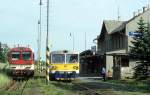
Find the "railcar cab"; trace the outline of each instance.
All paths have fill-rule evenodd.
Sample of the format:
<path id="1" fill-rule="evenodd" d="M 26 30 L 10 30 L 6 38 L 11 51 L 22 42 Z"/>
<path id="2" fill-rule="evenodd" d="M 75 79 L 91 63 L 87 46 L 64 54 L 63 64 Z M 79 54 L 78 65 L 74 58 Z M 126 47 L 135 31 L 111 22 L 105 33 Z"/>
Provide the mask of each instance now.
<path id="1" fill-rule="evenodd" d="M 79 53 L 77 52 L 64 50 L 62 51 L 55 51 L 51 52 L 50 57 L 51 66 L 49 67 L 51 67 L 50 70 L 50 77 L 53 77 L 57 79 L 63 78 L 64 79 L 76 78 L 79 74 Z"/>
<path id="2" fill-rule="evenodd" d="M 34 74 L 34 53 L 32 49 L 27 47 L 16 47 L 14 48 L 13 48 L 9 51 L 8 56 L 9 65 L 10 73 L 12 76 L 17 76 L 15 77 L 20 76 L 33 76 Z"/>
<path id="3" fill-rule="evenodd" d="M 22 47 L 19 47 L 11 49 L 8 55 L 9 59 L 9 63 L 12 64 L 33 64 L 34 62 L 34 54 L 32 50 L 28 48 Z"/>
<path id="4" fill-rule="evenodd" d="M 79 54 L 76 52 L 70 52 L 66 50 L 62 51 L 57 51 L 51 52 L 50 58 L 51 56 L 50 60 L 52 64 L 58 64 L 56 63 L 61 64 L 75 63 L 79 63 Z"/>

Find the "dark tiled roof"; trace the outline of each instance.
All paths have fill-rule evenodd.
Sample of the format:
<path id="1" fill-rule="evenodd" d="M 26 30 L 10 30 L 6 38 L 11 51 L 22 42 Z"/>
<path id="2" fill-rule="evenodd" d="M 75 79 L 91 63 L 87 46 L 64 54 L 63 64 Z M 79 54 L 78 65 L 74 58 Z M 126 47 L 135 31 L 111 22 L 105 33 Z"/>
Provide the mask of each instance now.
<path id="1" fill-rule="evenodd" d="M 150 9 L 147 9 L 145 12 L 141 13 L 140 14 L 133 17 L 127 21 L 126 21 L 121 25 L 117 28 L 110 33 L 113 33 L 118 32 L 125 28 L 125 27 L 128 23 L 132 21 L 138 17 L 149 11 L 150 11 Z"/>
<path id="2" fill-rule="evenodd" d="M 111 20 L 105 20 L 103 21 L 103 25 L 101 30 L 101 34 L 95 39 L 99 39 L 100 38 L 103 31 L 103 28 L 106 27 L 106 30 L 108 34 L 110 34 L 118 32 L 125 28 L 127 24 L 135 19 L 140 16 L 149 11 L 150 11 L 150 8 L 145 11 L 146 12 L 140 13 L 140 14 L 135 16 L 127 21 L 123 21 Z"/>
<path id="3" fill-rule="evenodd" d="M 114 31 L 114 30 L 120 26 L 124 23 L 124 21 L 120 21 L 112 20 L 104 20 L 104 24 L 108 33 L 109 34 Z"/>
<path id="4" fill-rule="evenodd" d="M 125 21 L 121 21 L 111 20 L 104 20 L 103 23 L 102 30 L 101 28 L 101 33 L 96 39 L 102 38 L 101 37 L 103 31 L 104 33 L 103 28 L 107 27 L 106 28 L 106 30 L 108 34 L 110 34 L 116 29 L 121 26 L 124 22 Z M 94 40 L 95 40 L 95 39 L 94 38 Z"/>

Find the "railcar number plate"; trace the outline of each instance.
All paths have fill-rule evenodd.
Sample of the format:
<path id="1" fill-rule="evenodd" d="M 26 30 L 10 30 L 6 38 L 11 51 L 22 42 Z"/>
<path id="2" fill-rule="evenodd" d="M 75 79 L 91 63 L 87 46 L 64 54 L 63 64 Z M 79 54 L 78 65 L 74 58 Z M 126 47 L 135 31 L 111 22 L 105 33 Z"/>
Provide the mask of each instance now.
<path id="1" fill-rule="evenodd" d="M 68 65 L 64 65 L 65 69 L 67 66 Z"/>
<path id="2" fill-rule="evenodd" d="M 19 68 L 22 69 L 25 67 L 21 65 L 20 64 Z"/>

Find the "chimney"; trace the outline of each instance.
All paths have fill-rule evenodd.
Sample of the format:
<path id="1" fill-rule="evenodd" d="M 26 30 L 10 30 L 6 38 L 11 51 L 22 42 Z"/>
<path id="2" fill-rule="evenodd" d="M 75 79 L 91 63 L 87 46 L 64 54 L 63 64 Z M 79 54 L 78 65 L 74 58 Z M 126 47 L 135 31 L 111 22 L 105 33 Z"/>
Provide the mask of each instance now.
<path id="1" fill-rule="evenodd" d="M 136 12 L 134 10 L 133 15 L 134 18 L 136 16 Z"/>
<path id="2" fill-rule="evenodd" d="M 146 7 L 144 5 L 143 10 L 143 14 L 146 10 Z"/>
<path id="3" fill-rule="evenodd" d="M 138 9 L 138 15 L 142 14 L 141 13 L 141 9 Z"/>
<path id="4" fill-rule="evenodd" d="M 148 3 L 147 8 L 148 10 L 150 7 Z"/>

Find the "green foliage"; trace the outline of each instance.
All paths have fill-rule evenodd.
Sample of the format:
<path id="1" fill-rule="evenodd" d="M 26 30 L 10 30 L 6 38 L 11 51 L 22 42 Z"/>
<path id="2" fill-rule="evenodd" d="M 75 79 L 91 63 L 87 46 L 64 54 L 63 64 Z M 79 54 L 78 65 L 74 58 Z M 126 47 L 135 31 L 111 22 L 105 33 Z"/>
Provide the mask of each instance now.
<path id="1" fill-rule="evenodd" d="M 8 47 L 5 47 L 3 48 L 1 47 L 1 45 L 0 45 L 0 62 L 6 63 L 8 59 L 7 54 L 8 53 L 9 49 Z M 0 43 L 1 44 L 1 43 Z"/>
<path id="2" fill-rule="evenodd" d="M 139 27 L 138 26 L 137 35 L 136 35 L 132 38 L 135 39 L 131 42 L 133 46 L 129 46 L 131 47 L 130 54 L 131 58 L 133 58 L 140 61 L 139 63 L 142 63 L 137 65 L 139 66 L 135 67 L 135 78 L 144 78 L 148 76 L 148 66 L 150 66 L 150 25 L 149 23 L 145 23 L 143 19 L 141 18 L 138 23 L 137 23 Z"/>

